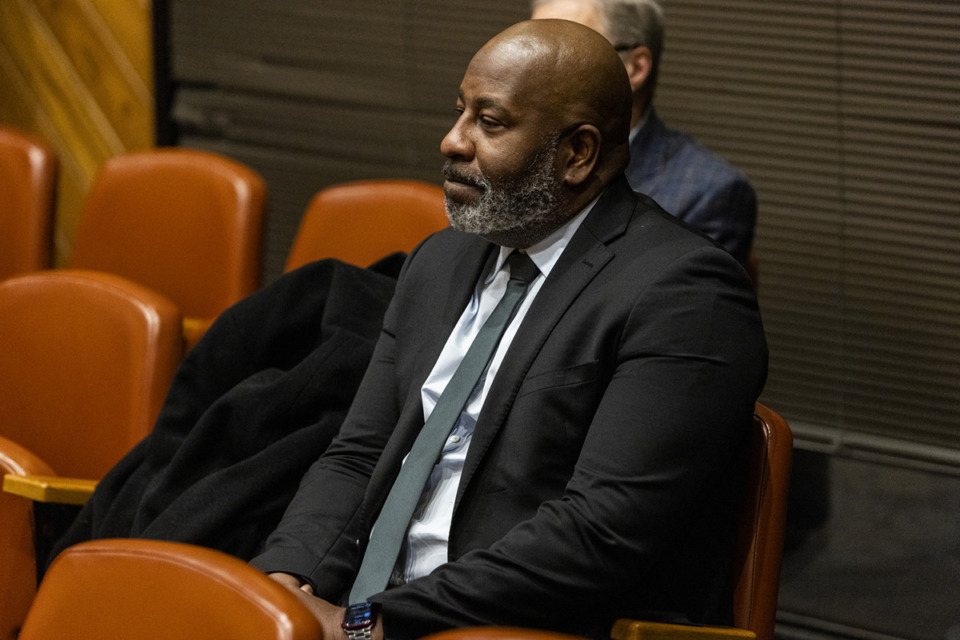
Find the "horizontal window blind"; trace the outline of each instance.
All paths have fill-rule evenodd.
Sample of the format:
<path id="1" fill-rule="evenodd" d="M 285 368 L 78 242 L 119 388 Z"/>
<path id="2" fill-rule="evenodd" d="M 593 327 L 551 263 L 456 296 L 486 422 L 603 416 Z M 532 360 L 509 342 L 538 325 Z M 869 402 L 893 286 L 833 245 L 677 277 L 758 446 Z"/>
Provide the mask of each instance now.
<path id="1" fill-rule="evenodd" d="M 771 374 L 763 399 L 803 431 L 805 424 L 857 440 L 867 436 L 960 453 L 960 4 L 952 1 L 836 0 L 793 2 L 766 0 L 664 0 L 667 22 L 666 50 L 657 101 L 659 111 L 670 126 L 688 131 L 745 171 L 759 194 L 759 220 L 755 244 L 760 262 L 760 299 L 771 349 Z"/>
<path id="2" fill-rule="evenodd" d="M 479 47 L 497 32 L 529 15 L 526 2 L 474 2 L 466 0 L 268 0 L 154 0 L 168 16 L 172 122 L 176 144 L 219 151 L 247 163 L 262 173 L 270 186 L 265 275 L 268 281 L 279 275 L 302 214 L 311 196 L 319 189 L 338 182 L 371 178 L 412 178 L 438 183 L 443 159 L 439 151 L 440 140 L 454 121 L 457 90 L 467 63 Z"/>

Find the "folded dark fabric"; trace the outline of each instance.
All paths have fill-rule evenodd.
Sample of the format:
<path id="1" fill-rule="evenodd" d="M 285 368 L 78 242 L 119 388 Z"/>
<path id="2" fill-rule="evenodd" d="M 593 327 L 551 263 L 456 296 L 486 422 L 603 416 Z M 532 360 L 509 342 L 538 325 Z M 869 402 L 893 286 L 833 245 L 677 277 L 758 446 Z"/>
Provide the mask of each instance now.
<path id="1" fill-rule="evenodd" d="M 49 560 L 66 547 L 85 540 L 112 537 L 147 538 L 186 542 L 214 548 L 245 559 L 252 557 L 278 521 L 308 467 L 321 455 L 339 428 L 371 356 L 386 307 L 392 295 L 402 256 L 397 254 L 365 270 L 334 260 L 317 261 L 286 275 L 224 312 L 181 363 L 153 431 L 108 472 L 64 535 L 57 542 Z"/>

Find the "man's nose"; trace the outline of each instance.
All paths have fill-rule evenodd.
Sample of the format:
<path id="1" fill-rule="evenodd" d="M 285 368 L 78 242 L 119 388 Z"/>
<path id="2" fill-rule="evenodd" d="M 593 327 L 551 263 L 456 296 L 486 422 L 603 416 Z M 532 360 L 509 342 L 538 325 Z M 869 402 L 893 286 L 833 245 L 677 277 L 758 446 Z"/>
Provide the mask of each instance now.
<path id="1" fill-rule="evenodd" d="M 446 135 L 441 142 L 440 150 L 443 155 L 448 158 L 457 158 L 469 160 L 472 158 L 473 147 L 464 132 L 463 127 L 463 116 L 461 116 Z"/>

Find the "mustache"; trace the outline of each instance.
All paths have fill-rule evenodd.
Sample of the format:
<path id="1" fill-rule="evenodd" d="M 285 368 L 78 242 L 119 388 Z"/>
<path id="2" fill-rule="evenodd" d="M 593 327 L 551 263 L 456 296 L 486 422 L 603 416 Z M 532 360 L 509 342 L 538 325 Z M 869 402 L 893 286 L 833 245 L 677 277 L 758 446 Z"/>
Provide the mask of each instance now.
<path id="1" fill-rule="evenodd" d="M 482 175 L 478 173 L 472 173 L 460 165 L 448 160 L 444 165 L 442 171 L 443 176 L 447 179 L 466 184 L 481 189 L 486 189 L 486 182 Z"/>

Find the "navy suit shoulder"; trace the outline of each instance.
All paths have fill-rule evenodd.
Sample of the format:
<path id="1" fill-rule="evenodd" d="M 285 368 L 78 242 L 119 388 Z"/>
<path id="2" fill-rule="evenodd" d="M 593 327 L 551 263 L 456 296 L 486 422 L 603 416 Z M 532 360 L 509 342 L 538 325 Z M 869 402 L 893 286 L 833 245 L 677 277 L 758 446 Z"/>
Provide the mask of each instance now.
<path id="1" fill-rule="evenodd" d="M 667 211 L 716 240 L 745 265 L 752 245 L 757 215 L 756 193 L 744 173 L 685 133 L 667 128 L 652 109 L 647 120 L 631 143 L 631 160 L 627 172 L 628 179 L 635 190 L 650 196 Z"/>

